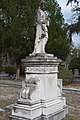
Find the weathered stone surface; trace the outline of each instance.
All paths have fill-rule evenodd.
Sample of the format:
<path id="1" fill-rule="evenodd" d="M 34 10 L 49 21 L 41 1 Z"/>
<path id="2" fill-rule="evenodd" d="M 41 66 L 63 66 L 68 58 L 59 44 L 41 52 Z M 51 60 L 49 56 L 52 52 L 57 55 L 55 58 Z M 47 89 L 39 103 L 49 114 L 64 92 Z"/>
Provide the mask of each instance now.
<path id="1" fill-rule="evenodd" d="M 64 113 L 66 105 L 66 101 L 64 97 L 63 98 L 61 94 L 62 88 L 62 83 L 58 78 L 58 66 L 61 61 L 62 60 L 56 59 L 58 58 L 53 56 L 55 55 L 45 53 L 45 46 L 47 42 L 48 38 L 48 32 L 49 20 L 50 20 L 48 14 L 46 14 L 44 9 L 45 7 L 45 1 L 43 0 L 41 0 L 40 5 L 37 12 L 36 37 L 35 41 L 34 50 L 32 54 L 24 59 L 22 61 L 25 67 L 25 81 L 23 82 L 22 89 L 20 93 L 20 98 L 18 101 L 17 105 L 14 106 L 12 110 L 12 119 L 14 120 L 14 118 L 19 119 L 31 119 L 29 120 L 35 119 L 41 116 L 41 117 L 45 116 L 45 118 L 49 118 L 50 115 L 54 114 L 54 118 L 56 115 L 56 113 L 59 117 L 59 114 L 62 110 Z"/>
<path id="2" fill-rule="evenodd" d="M 60 65 L 58 64 L 62 61 L 60 59 L 56 59 L 58 58 L 53 56 L 54 55 L 49 55 L 48 57 L 48 54 L 35 54 L 35 56 L 27 56 L 26 59 L 22 59 L 22 64 L 23 62 L 24 66 L 31 67 L 44 67 L 46 64 L 46 67 L 52 67 L 50 66 Z"/>
<path id="3" fill-rule="evenodd" d="M 57 112 L 57 116 L 62 110 L 64 113 L 65 109 L 64 109 L 66 106 L 66 101 L 64 97 L 62 97 L 62 80 L 59 80 L 58 77 L 58 66 L 60 62 L 60 60 L 53 56 L 49 55 L 50 56 L 43 54 L 45 55 L 39 56 L 30 56 L 23 60 L 25 67 L 25 81 L 23 82 L 22 89 L 20 95 L 20 99 L 18 101 L 17 105 L 14 106 L 12 110 L 12 116 L 14 117 L 18 116 L 20 118 L 30 119 L 34 119 L 40 116 L 46 116 L 46 118 L 53 114 L 55 116 Z"/>

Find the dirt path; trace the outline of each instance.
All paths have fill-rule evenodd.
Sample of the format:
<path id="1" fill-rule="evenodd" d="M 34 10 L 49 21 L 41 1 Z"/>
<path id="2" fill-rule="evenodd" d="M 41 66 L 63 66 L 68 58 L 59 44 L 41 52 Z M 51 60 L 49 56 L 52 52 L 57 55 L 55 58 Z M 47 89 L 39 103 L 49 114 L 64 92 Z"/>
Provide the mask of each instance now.
<path id="1" fill-rule="evenodd" d="M 4 110 L 4 112 L 0 112 L 0 120 L 9 120 L 9 117 L 10 111 L 9 111 L 4 108 L 8 105 L 15 103 L 19 98 L 20 93 L 20 89 L 19 88 L 9 87 L 0 87 L 0 108 Z"/>
<path id="2" fill-rule="evenodd" d="M 67 119 L 67 116 L 65 120 L 80 120 L 80 95 L 72 93 L 67 93 L 63 96 L 65 96 L 67 100 L 68 110 L 68 115 L 69 113 L 68 117 Z"/>

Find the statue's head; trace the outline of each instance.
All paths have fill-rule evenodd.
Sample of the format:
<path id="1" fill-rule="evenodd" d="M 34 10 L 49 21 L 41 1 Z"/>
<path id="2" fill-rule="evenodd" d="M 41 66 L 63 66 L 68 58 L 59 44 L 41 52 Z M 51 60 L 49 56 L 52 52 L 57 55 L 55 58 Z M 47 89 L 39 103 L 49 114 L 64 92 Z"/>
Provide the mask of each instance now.
<path id="1" fill-rule="evenodd" d="M 46 4 L 45 0 L 41 0 L 40 3 L 40 8 L 44 11 L 46 8 Z"/>

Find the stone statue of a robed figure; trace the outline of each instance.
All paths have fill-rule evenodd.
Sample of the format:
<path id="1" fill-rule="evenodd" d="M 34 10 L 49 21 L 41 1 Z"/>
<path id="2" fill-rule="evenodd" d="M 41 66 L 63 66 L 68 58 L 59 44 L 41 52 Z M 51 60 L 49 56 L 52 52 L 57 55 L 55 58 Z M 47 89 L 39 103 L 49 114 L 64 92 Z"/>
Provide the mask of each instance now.
<path id="1" fill-rule="evenodd" d="M 42 0 L 40 3 L 40 5 L 37 12 L 37 17 L 36 30 L 36 36 L 35 41 L 34 50 L 32 54 L 34 55 L 38 53 L 45 53 L 45 46 L 48 40 L 48 28 L 50 19 L 46 10 L 45 9 L 45 1 Z"/>

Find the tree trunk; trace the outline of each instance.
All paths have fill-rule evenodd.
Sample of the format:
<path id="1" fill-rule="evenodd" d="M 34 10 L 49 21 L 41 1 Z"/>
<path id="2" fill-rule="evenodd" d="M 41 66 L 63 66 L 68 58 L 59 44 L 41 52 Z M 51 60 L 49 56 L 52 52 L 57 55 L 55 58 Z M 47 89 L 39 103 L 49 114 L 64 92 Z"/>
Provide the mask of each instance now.
<path id="1" fill-rule="evenodd" d="M 20 64 L 17 64 L 16 67 L 16 76 L 15 80 L 19 80 L 20 78 Z"/>

